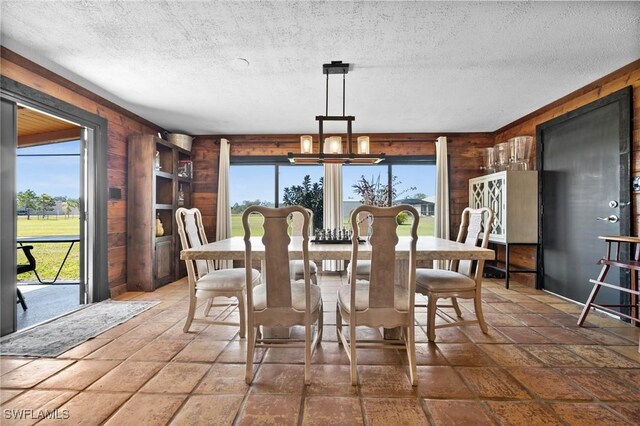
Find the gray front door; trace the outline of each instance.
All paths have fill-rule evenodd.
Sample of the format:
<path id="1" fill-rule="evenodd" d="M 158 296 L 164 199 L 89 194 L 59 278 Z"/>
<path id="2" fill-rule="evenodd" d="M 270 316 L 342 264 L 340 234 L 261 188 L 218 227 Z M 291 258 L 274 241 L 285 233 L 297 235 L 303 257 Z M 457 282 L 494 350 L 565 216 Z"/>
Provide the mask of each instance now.
<path id="1" fill-rule="evenodd" d="M 602 235 L 630 235 L 631 226 L 630 183 L 630 122 L 631 90 L 627 88 L 538 126 L 537 133 L 541 197 L 541 214 L 543 289 L 582 303 L 586 301 L 592 287 L 588 279 L 596 279 L 601 267 L 595 263 L 605 254 L 605 243 L 597 238 Z M 603 288 L 598 297 L 599 303 L 620 304 L 621 297 L 620 292 Z M 628 277 L 614 268 L 609 273 L 606 280 L 613 284 L 628 282 Z"/>

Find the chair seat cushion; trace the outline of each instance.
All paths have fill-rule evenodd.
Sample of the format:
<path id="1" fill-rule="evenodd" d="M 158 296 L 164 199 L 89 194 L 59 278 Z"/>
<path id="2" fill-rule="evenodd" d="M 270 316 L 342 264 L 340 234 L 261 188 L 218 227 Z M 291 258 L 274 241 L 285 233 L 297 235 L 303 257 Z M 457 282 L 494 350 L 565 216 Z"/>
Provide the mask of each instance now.
<path id="1" fill-rule="evenodd" d="M 301 311 L 305 311 L 305 284 L 300 282 L 291 282 L 292 307 L 296 310 Z M 258 311 L 266 308 L 267 306 L 266 284 L 259 284 L 253 288 L 253 298 L 254 310 Z M 319 286 L 311 283 L 310 288 L 310 303 L 312 312 L 320 308 L 321 304 L 321 290 Z"/>
<path id="2" fill-rule="evenodd" d="M 416 292 L 427 291 L 460 291 L 471 290 L 476 287 L 476 282 L 467 276 L 456 272 L 446 270 L 417 268 L 416 272 Z"/>
<path id="3" fill-rule="evenodd" d="M 356 276 L 365 275 L 369 275 L 371 270 L 371 261 L 369 260 L 359 260 L 357 261 L 356 272 Z M 351 273 L 351 262 L 347 267 L 347 274 L 350 275 Z"/>
<path id="4" fill-rule="evenodd" d="M 201 278 L 196 283 L 196 290 L 222 290 L 226 291 L 241 290 L 246 288 L 245 277 L 246 279 L 246 273 L 245 268 L 235 268 L 231 269 L 224 269 L 211 271 Z M 254 283 L 260 279 L 260 272 L 252 268 L 252 282 Z"/>
<path id="5" fill-rule="evenodd" d="M 369 306 L 369 282 L 358 280 L 356 283 L 356 310 L 361 311 L 366 310 Z M 408 311 L 409 307 L 409 300 L 407 291 L 405 288 L 396 285 L 394 288 L 394 308 L 399 311 Z M 338 291 L 338 304 L 344 309 L 351 313 L 350 300 L 351 285 L 342 285 Z"/>
<path id="6" fill-rule="evenodd" d="M 304 276 L 303 260 L 299 259 L 300 260 L 290 260 L 290 269 L 292 273 L 296 276 Z M 313 261 L 309 261 L 309 268 L 310 274 L 317 274 L 317 269 L 318 271 L 317 264 Z"/>

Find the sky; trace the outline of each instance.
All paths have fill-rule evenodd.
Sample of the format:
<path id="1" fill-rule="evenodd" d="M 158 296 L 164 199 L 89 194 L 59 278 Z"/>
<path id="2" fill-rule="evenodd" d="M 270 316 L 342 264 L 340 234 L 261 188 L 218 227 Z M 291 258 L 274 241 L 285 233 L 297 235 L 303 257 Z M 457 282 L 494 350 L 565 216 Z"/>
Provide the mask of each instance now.
<path id="1" fill-rule="evenodd" d="M 240 204 L 244 201 L 252 201 L 257 200 L 273 202 L 275 191 L 275 167 L 267 165 L 263 166 L 249 165 L 232 165 L 230 169 L 230 205 Z M 435 195 L 435 166 L 415 165 L 393 165 L 393 174 L 397 176 L 400 182 L 399 192 L 406 188 L 415 187 L 417 188 L 401 194 L 399 198 L 411 197 L 417 193 L 422 193 L 428 196 Z M 363 175 L 370 181 L 379 178 L 386 183 L 387 166 L 343 166 L 343 196 L 344 200 L 353 199 L 359 199 L 350 187 Z M 322 175 L 323 170 L 322 166 L 312 166 L 293 165 L 289 166 L 280 166 L 280 190 L 279 199 L 282 199 L 282 189 L 292 185 L 299 185 L 306 174 L 310 175 L 312 183 L 317 182 Z"/>
<path id="2" fill-rule="evenodd" d="M 17 150 L 16 179 L 17 193 L 31 189 L 39 196 L 45 193 L 53 197 L 60 196 L 65 196 L 72 199 L 78 199 L 80 194 L 80 140 L 22 148 Z M 35 154 L 72 154 L 68 156 L 24 156 Z"/>

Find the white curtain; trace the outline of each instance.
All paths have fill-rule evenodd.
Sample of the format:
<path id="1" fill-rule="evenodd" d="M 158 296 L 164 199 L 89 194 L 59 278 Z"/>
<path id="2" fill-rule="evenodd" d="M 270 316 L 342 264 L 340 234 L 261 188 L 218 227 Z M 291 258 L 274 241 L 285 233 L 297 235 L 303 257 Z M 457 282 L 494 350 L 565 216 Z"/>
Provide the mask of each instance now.
<path id="1" fill-rule="evenodd" d="M 343 195 L 342 190 L 342 165 L 338 164 L 324 164 L 323 195 L 323 227 L 326 229 L 332 229 L 337 228 L 342 229 L 343 225 L 342 202 Z M 323 263 L 323 270 L 328 271 L 342 271 L 344 268 L 344 261 L 325 260 Z"/>
<path id="2" fill-rule="evenodd" d="M 441 136 L 435 141 L 436 153 L 436 196 L 435 215 L 434 236 L 441 238 L 450 239 L 450 225 L 449 202 L 448 169 L 447 146 L 447 137 Z M 446 268 L 445 261 L 434 261 L 434 268 Z"/>
<path id="3" fill-rule="evenodd" d="M 225 139 L 220 139 L 220 155 L 219 164 L 217 204 L 216 235 L 216 241 L 231 237 L 231 213 L 229 197 L 229 177 L 230 155 L 229 141 Z M 233 261 L 218 260 L 217 263 L 217 269 L 227 269 L 233 267 Z"/>

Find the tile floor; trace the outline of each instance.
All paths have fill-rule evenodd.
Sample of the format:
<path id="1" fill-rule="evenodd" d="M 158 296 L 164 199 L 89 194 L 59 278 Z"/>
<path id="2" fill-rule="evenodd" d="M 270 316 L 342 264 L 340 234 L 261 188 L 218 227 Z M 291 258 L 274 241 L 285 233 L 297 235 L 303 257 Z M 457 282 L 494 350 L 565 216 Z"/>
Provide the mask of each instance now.
<path id="1" fill-rule="evenodd" d="M 136 425 L 184 424 L 231 425 L 278 424 L 307 425 L 350 424 L 391 425 L 450 424 L 553 425 L 640 424 L 640 356 L 638 349 L 640 329 L 598 314 L 590 314 L 585 328 L 575 326 L 580 307 L 547 294 L 515 284 L 507 291 L 501 281 L 488 280 L 484 288 L 484 308 L 491 332 L 484 336 L 476 325 L 438 330 L 436 344 L 426 343 L 424 308 L 417 308 L 417 352 L 419 385 L 413 389 L 408 382 L 405 354 L 399 351 L 359 350 L 359 386 L 350 386 L 348 360 L 335 338 L 335 294 L 344 277 L 324 275 L 320 277 L 325 309 L 324 341 L 314 357 L 312 385 L 303 386 L 303 353 L 297 349 L 262 349 L 256 356 L 255 377 L 251 387 L 244 384 L 245 341 L 239 339 L 235 327 L 197 324 L 188 335 L 182 332 L 188 301 L 185 280 L 168 285 L 153 293 L 128 293 L 120 299 L 159 300 L 161 304 L 53 359 L 1 357 L 0 397 L 2 424 L 81 424 Z"/>

